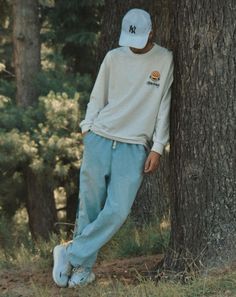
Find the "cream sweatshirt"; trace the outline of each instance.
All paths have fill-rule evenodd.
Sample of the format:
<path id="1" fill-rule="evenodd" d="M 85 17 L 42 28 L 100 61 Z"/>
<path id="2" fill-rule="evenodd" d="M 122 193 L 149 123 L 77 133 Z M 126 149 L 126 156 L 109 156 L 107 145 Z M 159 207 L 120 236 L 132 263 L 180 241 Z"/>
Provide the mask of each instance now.
<path id="1" fill-rule="evenodd" d="M 134 54 L 129 47 L 122 47 L 109 51 L 102 62 L 95 84 L 93 88 L 87 108 L 85 119 L 80 124 L 83 133 L 91 129 L 95 133 L 110 139 L 128 143 L 141 144 L 152 150 L 162 154 L 163 150 L 169 139 L 169 116 L 171 97 L 171 86 L 173 79 L 173 61 L 172 52 L 154 43 L 153 49 L 143 54 Z"/>

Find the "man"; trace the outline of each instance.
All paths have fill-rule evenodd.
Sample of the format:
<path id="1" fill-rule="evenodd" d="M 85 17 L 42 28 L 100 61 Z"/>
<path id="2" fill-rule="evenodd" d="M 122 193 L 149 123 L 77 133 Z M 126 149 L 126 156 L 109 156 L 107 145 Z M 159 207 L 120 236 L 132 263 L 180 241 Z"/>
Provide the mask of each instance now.
<path id="1" fill-rule="evenodd" d="M 173 62 L 172 53 L 152 42 L 152 27 L 150 15 L 146 11 L 139 9 L 131 9 L 124 17 L 122 23 L 122 29 L 119 41 L 121 47 L 108 52 L 100 68 L 87 108 L 86 117 L 80 124 L 84 138 L 84 151 L 80 179 L 80 201 L 73 241 L 63 245 L 59 245 L 54 248 L 54 259 L 53 278 L 57 285 L 64 287 L 73 287 L 86 285 L 94 280 L 95 276 L 92 270 L 99 250 L 119 229 L 127 218 L 134 200 L 143 178 L 143 173 L 152 173 L 158 168 L 161 154 L 169 138 L 169 116 L 171 93 L 170 89 L 173 78 Z"/>

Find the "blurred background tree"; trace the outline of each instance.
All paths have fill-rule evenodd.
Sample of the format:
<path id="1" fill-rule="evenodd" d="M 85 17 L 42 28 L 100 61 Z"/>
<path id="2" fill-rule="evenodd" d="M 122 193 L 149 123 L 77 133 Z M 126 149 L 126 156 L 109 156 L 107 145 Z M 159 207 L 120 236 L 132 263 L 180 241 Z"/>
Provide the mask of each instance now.
<path id="1" fill-rule="evenodd" d="M 100 0 L 92 1 L 85 1 L 87 0 L 79 1 L 74 0 L 67 2 L 61 0 L 57 0 L 52 8 L 44 6 L 41 11 L 42 15 L 42 22 L 45 24 L 41 35 L 44 43 L 54 49 L 54 54 L 58 54 L 63 56 L 67 63 L 67 68 L 70 73 L 77 73 L 84 74 L 89 73 L 95 75 L 96 71 L 95 67 L 96 61 L 97 44 L 101 27 L 101 17 L 104 1 Z"/>

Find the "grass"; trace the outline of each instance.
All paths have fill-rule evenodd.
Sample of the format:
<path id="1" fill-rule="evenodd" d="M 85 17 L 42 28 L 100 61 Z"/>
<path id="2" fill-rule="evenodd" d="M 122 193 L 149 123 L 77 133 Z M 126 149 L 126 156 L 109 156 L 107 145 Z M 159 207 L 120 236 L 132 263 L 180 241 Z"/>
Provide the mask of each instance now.
<path id="1" fill-rule="evenodd" d="M 0 222 L 0 297 L 14 297 L 18 296 L 27 297 L 73 297 L 77 296 L 82 297 L 189 297 L 236 297 L 236 271 L 226 266 L 224 270 L 219 270 L 205 269 L 205 274 L 194 278 L 186 284 L 181 284 L 176 281 L 166 280 L 164 279 L 156 283 L 150 280 L 144 280 L 141 276 L 137 276 L 136 282 L 131 282 L 123 281 L 112 278 L 101 279 L 87 287 L 74 289 L 66 289 L 58 288 L 53 284 L 51 279 L 52 257 L 52 248 L 61 240 L 67 239 L 64 233 L 59 236 L 53 235 L 49 242 L 39 241 L 36 245 L 32 240 L 26 222 L 10 225 L 3 217 Z M 165 228 L 161 228 L 160 222 L 155 222 L 137 229 L 130 218 L 123 227 L 108 244 L 103 247 L 99 256 L 100 260 L 113 260 L 117 258 L 128 258 L 133 256 L 148 255 L 164 252 L 168 242 L 169 236 L 168 224 Z M 1 284 L 1 280 L 5 278 L 5 273 L 9 273 L 13 281 L 7 284 L 11 287 L 8 288 Z"/>
<path id="2" fill-rule="evenodd" d="M 23 267 L 27 267 L 32 261 L 37 265 L 41 267 L 46 267 L 51 261 L 51 253 L 54 246 L 62 241 L 67 241 L 66 232 L 63 232 L 59 235 L 52 235 L 49 242 L 41 241 L 34 243 L 29 232 L 27 221 L 19 222 L 18 217 L 16 222 L 8 222 L 5 218 L 1 218 L 0 223 L 0 236 L 1 240 L 0 245 L 0 268 L 11 266 L 11 265 Z M 117 233 L 110 242 L 101 249 L 98 260 L 110 260 L 120 258 L 126 258 L 136 256 L 158 254 L 164 253 L 168 243 L 169 237 L 168 224 L 166 228 L 161 228 L 159 221 L 150 223 L 149 225 L 145 225 L 141 228 L 136 227 L 131 218 L 129 218 L 121 229 Z"/>
<path id="3" fill-rule="evenodd" d="M 148 225 L 145 225 L 141 228 L 137 228 L 130 217 L 126 222 L 124 226 L 120 229 L 110 242 L 101 249 L 100 259 L 105 260 L 109 260 L 119 258 L 127 258 L 137 256 L 149 255 L 156 254 L 163 254 L 167 247 L 169 239 L 169 227 L 167 224 L 165 228 L 161 228 L 160 221 L 154 221 Z"/>
<path id="4" fill-rule="evenodd" d="M 127 285 L 117 281 L 112 283 L 102 284 L 96 283 L 84 288 L 70 289 L 53 289 L 49 286 L 41 286 L 32 281 L 30 288 L 33 297 L 50 297 L 54 296 L 59 297 L 73 297 L 77 296 L 84 297 L 236 297 L 236 273 L 231 271 L 226 274 L 217 276 L 209 276 L 202 278 L 198 278 L 192 281 L 191 283 L 183 285 L 171 282 L 161 282 L 157 284 L 151 281 L 142 281 L 137 285 Z M 12 297 L 15 295 L 0 295 L 4 297 L 8 296 Z M 23 296 L 27 297 L 31 296 Z"/>

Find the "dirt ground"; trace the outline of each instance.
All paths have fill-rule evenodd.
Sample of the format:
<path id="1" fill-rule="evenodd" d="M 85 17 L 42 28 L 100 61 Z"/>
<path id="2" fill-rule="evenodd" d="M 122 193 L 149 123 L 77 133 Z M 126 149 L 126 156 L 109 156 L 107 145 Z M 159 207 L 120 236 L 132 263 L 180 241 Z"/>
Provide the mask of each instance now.
<path id="1" fill-rule="evenodd" d="M 50 289 L 52 296 L 59 296 L 58 290 L 61 290 L 53 283 L 51 275 L 51 269 L 37 269 L 36 271 L 32 262 L 32 269 L 27 271 L 14 269 L 4 269 L 0 271 L 0 296 L 9 297 L 28 297 L 35 296 L 34 288 L 41 287 L 41 288 L 46 287 Z M 114 280 L 118 280 L 126 284 L 134 284 L 139 281 L 141 277 L 153 272 L 158 262 L 162 259 L 162 255 L 152 255 L 154 256 L 137 257 L 133 258 L 110 261 L 109 262 L 105 261 L 98 264 L 93 268 L 96 275 L 96 283 L 105 284 L 113 281 Z M 44 295 L 42 292 L 40 296 Z"/>

